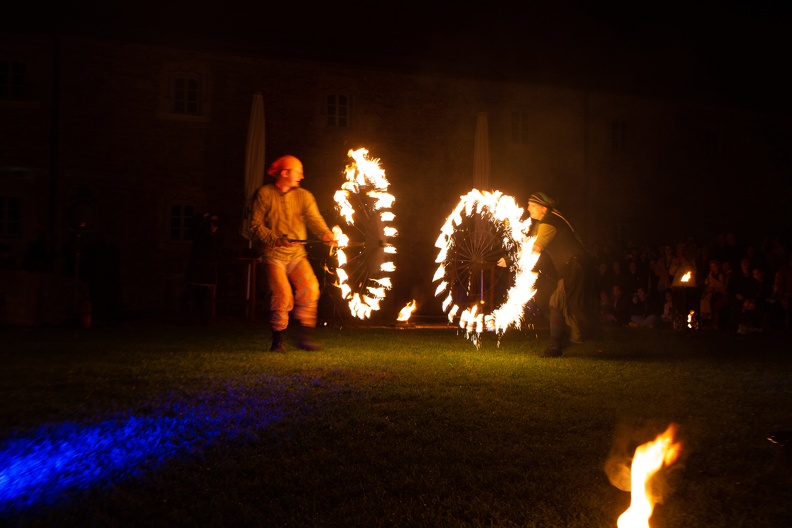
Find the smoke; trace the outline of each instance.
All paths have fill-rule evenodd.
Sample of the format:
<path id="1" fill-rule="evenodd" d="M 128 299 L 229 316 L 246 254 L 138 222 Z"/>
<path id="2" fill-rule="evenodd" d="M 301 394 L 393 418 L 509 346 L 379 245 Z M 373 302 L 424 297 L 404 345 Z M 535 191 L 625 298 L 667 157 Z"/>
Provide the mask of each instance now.
<path id="1" fill-rule="evenodd" d="M 661 426 L 658 422 L 639 424 L 619 424 L 615 430 L 613 445 L 604 465 L 604 471 L 611 484 L 622 491 L 631 492 L 631 465 L 636 448 L 643 444 L 653 441 L 668 428 L 672 427 L 677 432 L 679 427 L 675 424 Z M 670 477 L 672 473 L 682 468 L 681 457 L 686 452 L 682 448 L 680 458 L 670 466 L 660 469 L 650 480 L 647 487 L 649 493 L 656 503 L 660 503 L 672 492 Z"/>

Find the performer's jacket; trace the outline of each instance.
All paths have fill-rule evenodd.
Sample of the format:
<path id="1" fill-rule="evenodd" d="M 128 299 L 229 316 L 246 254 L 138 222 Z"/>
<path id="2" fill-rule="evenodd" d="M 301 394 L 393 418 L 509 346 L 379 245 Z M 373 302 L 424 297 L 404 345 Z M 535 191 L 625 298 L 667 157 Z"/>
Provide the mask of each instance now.
<path id="1" fill-rule="evenodd" d="M 549 256 L 556 270 L 557 278 L 563 278 L 568 276 L 570 272 L 570 267 L 574 260 L 579 260 L 581 265 L 585 265 L 583 261 L 586 255 L 586 251 L 581 241 L 568 222 L 559 213 L 554 210 L 550 210 L 538 224 L 548 224 L 552 226 L 556 229 L 556 233 L 554 237 L 543 250 L 542 253 Z"/>

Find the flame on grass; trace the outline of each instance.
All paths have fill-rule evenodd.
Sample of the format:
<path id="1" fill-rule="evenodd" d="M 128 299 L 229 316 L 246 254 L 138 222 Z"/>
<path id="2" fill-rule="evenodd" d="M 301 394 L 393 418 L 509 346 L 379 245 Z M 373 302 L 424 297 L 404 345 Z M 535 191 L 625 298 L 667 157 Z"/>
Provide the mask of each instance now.
<path id="1" fill-rule="evenodd" d="M 353 200 L 358 203 L 366 203 L 371 210 L 364 213 L 378 216 L 382 230 L 380 235 L 382 253 L 386 256 L 396 254 L 396 248 L 389 240 L 398 235 L 397 229 L 386 224 L 395 220 L 395 214 L 390 210 L 396 198 L 387 191 L 389 184 L 384 171 L 379 164 L 379 159 L 368 158 L 368 149 L 363 148 L 355 150 L 348 150 L 348 156 L 353 160 L 345 169 L 346 180 L 335 194 L 336 208 L 349 227 L 355 225 L 356 215 L 360 216 L 363 211 L 357 211 L 351 199 L 356 194 L 358 198 L 365 196 L 365 200 Z M 366 242 L 354 244 L 339 226 L 334 226 L 333 231 L 337 244 L 335 251 L 337 257 L 336 284 L 341 291 L 342 298 L 347 301 L 351 313 L 361 319 L 369 318 L 374 310 L 379 310 L 381 301 L 392 286 L 390 279 L 385 274 L 395 272 L 395 263 L 388 261 L 381 263 L 378 270 L 380 276 L 368 276 L 352 284 L 346 267 L 350 264 L 347 254 L 353 243 L 356 247 L 363 246 Z"/>
<path id="2" fill-rule="evenodd" d="M 410 319 L 412 313 L 416 307 L 416 301 L 413 299 L 412 301 L 407 303 L 400 311 L 397 318 L 397 321 L 406 322 Z"/>
<path id="3" fill-rule="evenodd" d="M 653 441 L 640 445 L 635 451 L 630 470 L 630 479 L 631 501 L 629 508 L 618 518 L 617 524 L 618 528 L 650 528 L 649 522 L 655 506 L 659 499 L 652 491 L 650 484 L 652 479 L 660 470 L 673 464 L 677 459 L 681 451 L 681 443 L 675 441 L 677 426 L 672 423 L 664 432 L 656 437 Z"/>
<path id="4" fill-rule="evenodd" d="M 462 197 L 442 227 L 440 235 L 435 244 L 439 251 L 435 261 L 439 265 L 433 277 L 433 282 L 438 282 L 435 292 L 435 297 L 444 297 L 442 308 L 451 324 L 459 313 L 459 327 L 464 329 L 468 338 L 479 348 L 481 343 L 481 334 L 485 331 L 495 331 L 499 337 L 510 327 L 520 328 L 525 305 L 535 294 L 534 286 L 537 276 L 533 270 L 539 255 L 532 252 L 534 238 L 527 235 L 531 222 L 530 217 L 523 219 L 524 209 L 518 206 L 514 198 L 499 191 L 484 192 L 474 189 Z M 511 268 L 514 273 L 514 284 L 509 288 L 504 302 L 487 315 L 482 311 L 477 303 L 467 307 L 462 307 L 455 303 L 451 290 L 451 284 L 449 255 L 454 246 L 454 234 L 465 218 L 476 216 L 490 223 L 501 237 L 500 241 L 506 253 L 511 256 Z"/>

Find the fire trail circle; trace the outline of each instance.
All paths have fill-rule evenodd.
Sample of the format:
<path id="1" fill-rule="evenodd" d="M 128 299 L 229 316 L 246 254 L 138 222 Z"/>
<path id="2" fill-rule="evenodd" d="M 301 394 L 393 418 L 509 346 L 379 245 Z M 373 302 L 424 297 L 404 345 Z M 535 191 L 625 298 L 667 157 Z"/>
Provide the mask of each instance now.
<path id="1" fill-rule="evenodd" d="M 327 270 L 338 276 L 335 285 L 340 288 L 342 299 L 346 301 L 352 314 L 361 319 L 369 318 L 374 310 L 379 310 L 381 301 L 392 287 L 390 275 L 396 269 L 388 256 L 396 253 L 396 247 L 390 242 L 399 232 L 389 224 L 396 218 L 391 209 L 395 197 L 387 192 L 389 183 L 377 159 L 369 158 L 366 148 L 356 150 L 350 150 L 347 155 L 353 160 L 345 169 L 346 180 L 335 194 L 336 209 L 346 225 L 343 231 L 339 226 L 332 227 L 338 244 L 334 252 L 337 262 L 335 270 Z"/>
<path id="2" fill-rule="evenodd" d="M 526 303 L 534 296 L 537 275 L 533 270 L 539 255 L 532 253 L 533 238 L 527 235 L 532 219 L 522 219 L 524 210 L 518 206 L 515 199 L 498 191 L 482 192 L 475 189 L 463 196 L 441 229 L 441 233 L 435 245 L 439 250 L 436 261 L 439 265 L 432 281 L 438 283 L 434 296 L 443 298 L 442 307 L 451 324 L 458 316 L 458 324 L 477 347 L 481 347 L 481 336 L 484 331 L 495 331 L 500 338 L 509 327 L 520 328 Z M 508 267 L 514 277 L 509 289 L 494 302 L 495 273 L 500 261 Z"/>

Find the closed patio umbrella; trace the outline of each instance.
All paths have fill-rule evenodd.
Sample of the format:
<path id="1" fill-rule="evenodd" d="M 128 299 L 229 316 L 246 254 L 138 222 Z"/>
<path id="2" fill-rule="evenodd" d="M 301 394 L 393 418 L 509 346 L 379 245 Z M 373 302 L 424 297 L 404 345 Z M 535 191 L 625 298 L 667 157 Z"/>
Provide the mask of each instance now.
<path id="1" fill-rule="evenodd" d="M 250 229 L 250 223 L 252 219 L 252 200 L 258 188 L 263 184 L 265 167 L 265 122 L 263 96 L 261 92 L 256 92 L 253 96 L 247 138 L 244 177 L 244 204 L 240 230 L 240 234 L 248 240 L 248 250 L 252 249 L 254 236 Z M 247 315 L 251 320 L 255 319 L 256 303 L 256 262 L 248 261 L 246 287 Z"/>
<path id="2" fill-rule="evenodd" d="M 256 191 L 263 183 L 265 167 L 265 124 L 263 96 L 261 92 L 256 92 L 253 97 L 248 129 L 244 177 L 244 204 L 242 222 L 240 234 L 248 240 L 248 248 L 252 247 L 253 236 L 250 230 L 250 222 L 252 218 L 252 199 Z"/>

